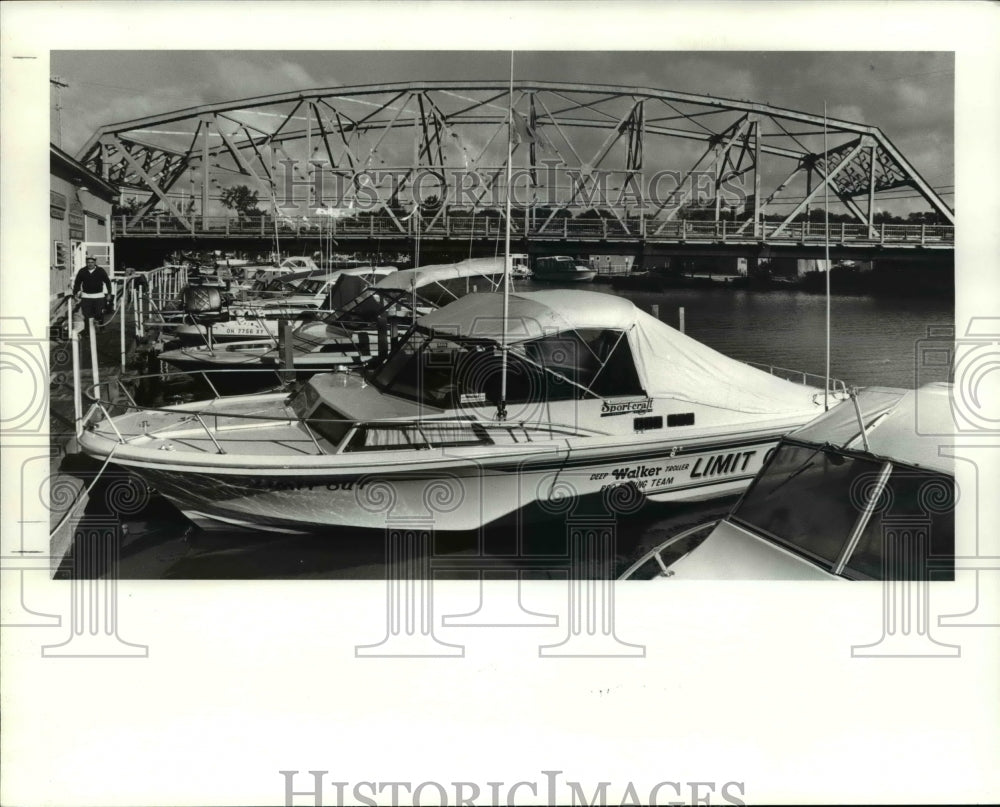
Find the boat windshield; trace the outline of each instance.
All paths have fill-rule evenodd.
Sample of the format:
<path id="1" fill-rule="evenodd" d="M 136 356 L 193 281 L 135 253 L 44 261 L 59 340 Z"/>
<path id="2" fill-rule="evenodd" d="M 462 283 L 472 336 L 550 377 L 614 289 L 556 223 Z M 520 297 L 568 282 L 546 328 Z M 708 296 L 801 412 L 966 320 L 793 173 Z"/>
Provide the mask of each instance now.
<path id="1" fill-rule="evenodd" d="M 576 260 L 568 256 L 553 256 L 549 257 L 538 258 L 535 265 L 546 270 L 559 271 L 574 271 L 578 269 Z"/>
<path id="2" fill-rule="evenodd" d="M 296 293 L 307 295 L 315 295 L 322 291 L 327 286 L 327 281 L 320 279 L 303 280 L 296 288 Z"/>
<path id="3" fill-rule="evenodd" d="M 730 517 L 757 534 L 802 555 L 829 571 L 835 564 L 860 524 L 862 531 L 842 573 L 850 578 L 869 579 L 909 579 L 936 570 L 939 580 L 953 575 L 954 529 L 952 508 L 953 480 L 946 475 L 893 462 L 888 477 L 884 476 L 886 461 L 858 452 L 844 451 L 830 445 L 800 444 L 783 440 Z M 894 540 L 907 541 L 906 550 L 885 551 Z M 889 569 L 890 564 L 909 563 L 909 570 Z"/>
<path id="4" fill-rule="evenodd" d="M 354 350 L 355 345 L 350 331 L 333 325 L 325 325 L 319 324 L 319 329 L 316 328 L 317 321 L 306 323 L 309 327 L 301 327 L 292 332 L 293 350 L 296 355 L 318 352 L 325 353 L 336 353 Z"/>
<path id="5" fill-rule="evenodd" d="M 643 394 L 625 331 L 590 329 L 562 333 L 520 342 L 510 346 L 507 375 L 507 403 L 532 403 Z M 494 341 L 452 337 L 415 327 L 379 367 L 370 372 L 371 382 L 387 393 L 447 409 L 467 405 L 498 404 L 500 399 L 502 368 L 501 350 Z"/>
<path id="6" fill-rule="evenodd" d="M 352 301 L 371 285 L 370 280 L 375 278 L 375 275 L 365 276 L 341 274 L 331 286 L 328 292 L 323 307 L 331 311 L 339 311 Z"/>
<path id="7" fill-rule="evenodd" d="M 398 319 L 409 319 L 413 317 L 413 295 L 411 291 L 399 289 L 381 289 L 372 287 L 365 290 L 344 306 L 340 311 L 328 316 L 325 320 L 329 325 L 335 323 L 351 328 L 374 325 L 381 315 Z M 416 316 L 422 316 L 434 308 L 418 295 L 416 301 Z"/>
<path id="8" fill-rule="evenodd" d="M 268 296 L 288 293 L 294 289 L 298 281 L 279 277 L 268 280 L 259 280 L 255 282 L 251 288 L 253 292 Z"/>

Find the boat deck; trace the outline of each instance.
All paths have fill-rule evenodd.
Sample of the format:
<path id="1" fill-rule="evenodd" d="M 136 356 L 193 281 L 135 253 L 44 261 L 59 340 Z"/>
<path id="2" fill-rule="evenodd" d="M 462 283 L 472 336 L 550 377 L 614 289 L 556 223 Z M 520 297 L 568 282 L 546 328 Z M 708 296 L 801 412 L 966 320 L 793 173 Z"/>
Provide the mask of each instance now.
<path id="1" fill-rule="evenodd" d="M 340 453 L 369 453 L 397 450 L 462 449 L 485 449 L 490 452 L 497 447 L 547 443 L 565 438 L 585 436 L 586 432 L 525 423 L 487 424 L 471 420 L 433 420 L 393 422 L 343 422 L 301 421 L 292 416 L 287 419 L 270 417 L 259 420 L 248 417 L 234 417 L 203 411 L 197 414 L 138 412 L 114 428 L 105 422 L 94 424 L 92 432 L 101 437 L 135 449 L 170 452 L 192 452 L 216 455 L 223 454 L 244 457 L 284 457 L 325 456 Z"/>

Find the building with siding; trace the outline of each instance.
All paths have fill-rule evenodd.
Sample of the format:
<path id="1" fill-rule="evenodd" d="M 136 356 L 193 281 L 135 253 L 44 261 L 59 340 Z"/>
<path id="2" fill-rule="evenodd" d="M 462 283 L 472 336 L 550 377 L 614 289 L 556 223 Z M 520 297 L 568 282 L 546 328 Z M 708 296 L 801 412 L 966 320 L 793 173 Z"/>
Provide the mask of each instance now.
<path id="1" fill-rule="evenodd" d="M 66 295 L 71 293 L 73 280 L 77 266 L 74 261 L 74 249 L 80 266 L 84 256 L 80 244 L 102 244 L 89 250 L 97 256 L 100 263 L 112 274 L 111 225 L 112 206 L 118 195 L 117 190 L 100 176 L 89 170 L 54 144 L 50 144 L 50 305 L 54 313 Z"/>

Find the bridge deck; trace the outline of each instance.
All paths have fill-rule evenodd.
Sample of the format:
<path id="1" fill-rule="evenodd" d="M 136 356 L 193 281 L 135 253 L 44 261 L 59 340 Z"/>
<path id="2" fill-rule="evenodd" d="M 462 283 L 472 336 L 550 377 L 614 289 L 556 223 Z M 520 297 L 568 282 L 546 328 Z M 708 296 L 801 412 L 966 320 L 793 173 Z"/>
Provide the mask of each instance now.
<path id="1" fill-rule="evenodd" d="M 738 221 L 672 221 L 637 219 L 622 220 L 611 218 L 583 220 L 568 218 L 529 222 L 514 218 L 512 222 L 512 235 L 518 239 L 526 237 L 536 241 L 603 242 L 664 244 L 783 245 L 821 245 L 827 242 L 841 246 L 874 247 L 883 246 L 954 250 L 954 227 L 949 225 L 875 223 L 870 229 L 866 224 L 839 222 L 829 224 L 829 234 L 821 222 L 762 222 L 757 233 L 748 225 Z M 131 225 L 125 216 L 113 218 L 113 238 L 184 238 L 199 237 L 218 239 L 273 238 L 276 232 L 280 237 L 354 239 L 413 239 L 417 236 L 415 220 L 400 221 L 388 215 L 374 215 L 339 220 L 324 216 L 275 218 L 267 216 L 251 219 L 205 216 L 192 216 L 191 227 L 173 219 L 147 219 Z M 501 218 L 478 216 L 443 216 L 423 225 L 419 234 L 422 239 L 491 239 L 504 237 L 504 224 Z"/>

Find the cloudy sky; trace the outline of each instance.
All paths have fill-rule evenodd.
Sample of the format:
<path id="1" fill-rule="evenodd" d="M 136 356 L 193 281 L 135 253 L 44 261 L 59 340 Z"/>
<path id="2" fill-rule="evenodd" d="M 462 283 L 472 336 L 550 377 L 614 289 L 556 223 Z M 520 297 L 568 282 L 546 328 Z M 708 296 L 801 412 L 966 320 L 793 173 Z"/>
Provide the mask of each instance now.
<path id="1" fill-rule="evenodd" d="M 517 51 L 515 65 L 517 78 L 657 88 L 762 102 L 821 115 L 825 100 L 830 117 L 879 126 L 946 201 L 952 203 L 954 134 L 954 55 L 946 52 L 730 52 Z M 74 155 L 99 125 L 191 106 L 291 90 L 413 80 L 504 79 L 509 71 L 509 53 L 496 51 L 52 51 L 50 70 L 70 85 L 62 91 L 62 146 Z"/>

